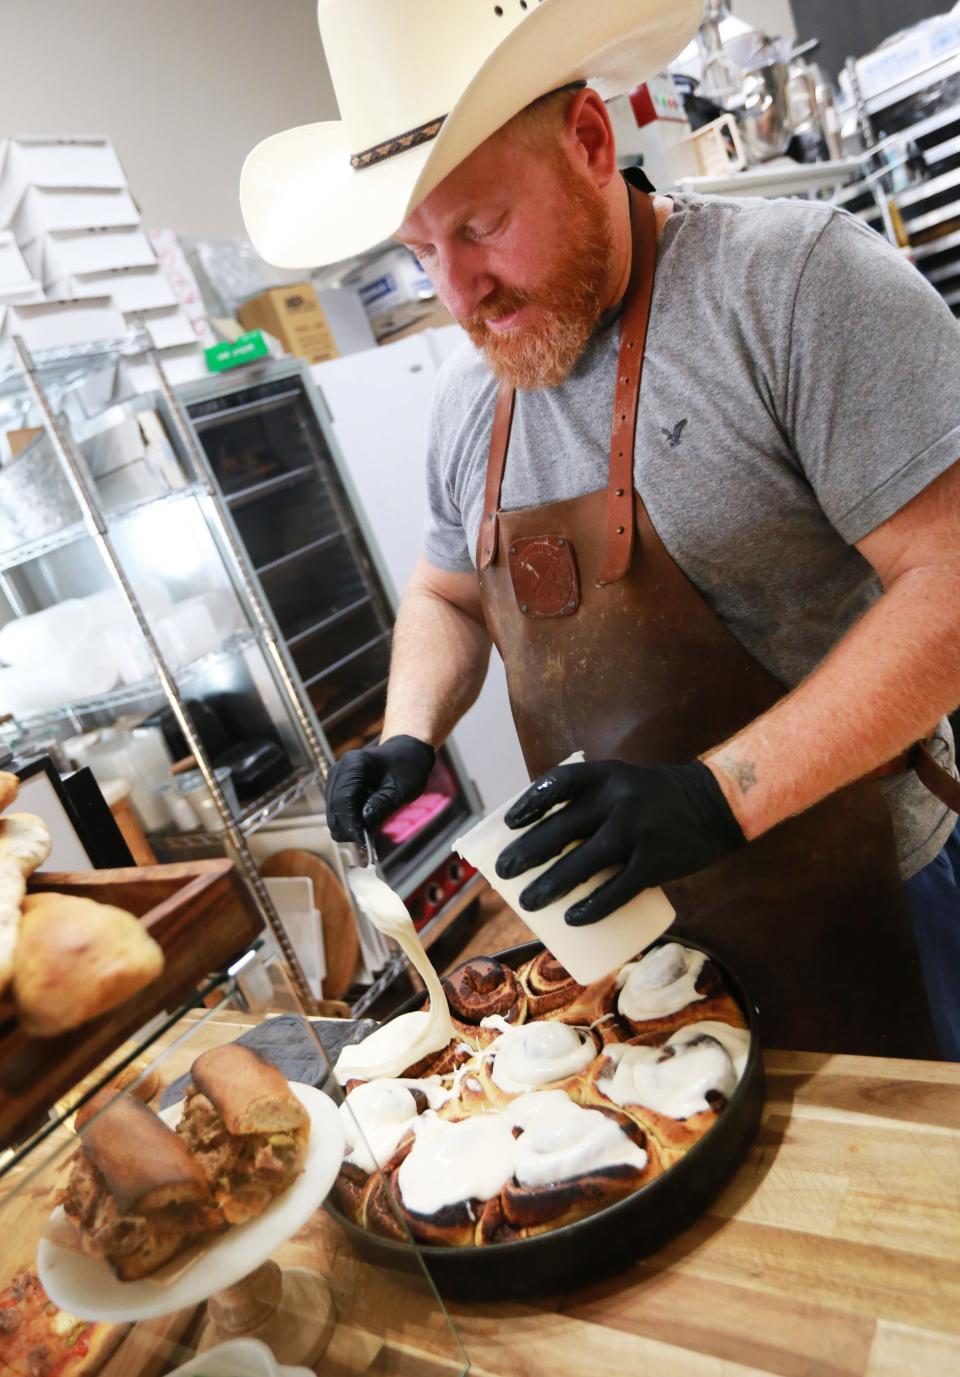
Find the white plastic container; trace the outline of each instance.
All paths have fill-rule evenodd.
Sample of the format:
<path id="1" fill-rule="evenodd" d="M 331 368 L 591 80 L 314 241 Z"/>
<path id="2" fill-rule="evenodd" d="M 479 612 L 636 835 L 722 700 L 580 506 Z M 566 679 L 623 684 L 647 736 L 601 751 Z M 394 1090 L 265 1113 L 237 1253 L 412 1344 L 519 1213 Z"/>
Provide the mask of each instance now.
<path id="1" fill-rule="evenodd" d="M 529 829 L 509 829 L 502 819 L 519 796 L 520 792 L 453 843 L 453 849 L 478 870 L 517 915 L 579 983 L 587 985 L 623 965 L 657 939 L 673 922 L 675 911 L 661 888 L 646 890 L 597 924 L 579 928 L 568 926 L 563 915 L 574 904 L 588 896 L 615 873 L 615 869 L 603 870 L 559 900 L 534 913 L 520 908 L 519 897 L 522 891 L 555 863 L 555 859 L 534 868 L 511 880 L 500 879 L 494 867 L 501 850 Z M 579 763 L 585 758 L 579 751 L 562 763 Z"/>
<path id="2" fill-rule="evenodd" d="M 39 612 L 13 619 L 0 628 L 0 660 L 9 665 L 24 665 L 52 659 L 87 638 L 95 629 L 91 611 L 84 600 L 68 599 Z"/>

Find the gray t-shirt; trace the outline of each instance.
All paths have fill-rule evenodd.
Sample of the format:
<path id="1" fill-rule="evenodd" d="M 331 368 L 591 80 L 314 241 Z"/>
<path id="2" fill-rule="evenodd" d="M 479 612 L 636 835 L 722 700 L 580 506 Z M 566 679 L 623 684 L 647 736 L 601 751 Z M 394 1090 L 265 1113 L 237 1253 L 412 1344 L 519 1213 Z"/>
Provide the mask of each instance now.
<path id="1" fill-rule="evenodd" d="M 912 267 L 873 232 L 842 211 L 811 203 L 676 196 L 662 234 L 639 407 L 634 476 L 652 521 L 671 554 L 737 639 L 789 688 L 808 675 L 880 593 L 880 582 L 853 544 L 881 524 L 960 458 L 960 328 L 943 301 Z M 502 498 L 505 510 L 557 501 L 605 488 L 619 327 L 616 316 L 602 322 L 568 380 L 554 389 L 518 393 Z M 434 400 L 427 468 L 429 508 L 425 536 L 425 558 L 443 571 L 473 570 L 496 386 L 482 354 L 467 343 L 440 368 Z M 916 872 L 939 852 L 956 819 L 908 773 L 885 781 L 904 877 Z M 952 735 L 945 720 L 937 729 L 938 759 L 953 762 Z"/>

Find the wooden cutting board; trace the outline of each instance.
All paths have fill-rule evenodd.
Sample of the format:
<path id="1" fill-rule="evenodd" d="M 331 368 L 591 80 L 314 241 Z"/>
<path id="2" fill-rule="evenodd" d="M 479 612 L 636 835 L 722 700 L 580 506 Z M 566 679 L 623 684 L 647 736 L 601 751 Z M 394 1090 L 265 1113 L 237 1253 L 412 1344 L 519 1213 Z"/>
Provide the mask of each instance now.
<path id="1" fill-rule="evenodd" d="M 320 856 L 302 849 L 288 847 L 273 854 L 262 864 L 261 873 L 266 878 L 306 877 L 312 882 L 315 906 L 321 917 L 326 968 L 327 973 L 322 982 L 323 996 L 329 999 L 338 999 L 350 987 L 360 954 L 359 943 L 352 905 L 346 890 L 333 870 Z"/>

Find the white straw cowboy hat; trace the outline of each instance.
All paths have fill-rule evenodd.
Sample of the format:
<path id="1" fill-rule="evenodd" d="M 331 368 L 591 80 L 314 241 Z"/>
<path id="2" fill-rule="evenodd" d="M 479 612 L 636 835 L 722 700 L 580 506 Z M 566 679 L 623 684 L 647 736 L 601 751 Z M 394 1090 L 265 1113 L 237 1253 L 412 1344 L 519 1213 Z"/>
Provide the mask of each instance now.
<path id="1" fill-rule="evenodd" d="M 416 206 L 472 151 L 532 100 L 569 83 L 587 80 L 605 99 L 628 91 L 663 68 L 694 36 L 702 17 L 702 0 L 438 0 L 318 0 L 319 27 L 342 119 L 297 127 L 265 139 L 247 157 L 241 175 L 240 200 L 247 231 L 257 251 L 270 263 L 284 268 L 304 268 L 337 261 L 367 249 L 392 235 Z"/>

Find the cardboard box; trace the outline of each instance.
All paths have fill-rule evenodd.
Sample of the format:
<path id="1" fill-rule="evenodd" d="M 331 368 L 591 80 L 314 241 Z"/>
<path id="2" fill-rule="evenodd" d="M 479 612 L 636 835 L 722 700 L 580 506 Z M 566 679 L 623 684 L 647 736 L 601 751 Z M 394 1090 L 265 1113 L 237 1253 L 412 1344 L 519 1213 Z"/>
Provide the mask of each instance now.
<path id="1" fill-rule="evenodd" d="M 442 328 L 456 323 L 453 318 L 438 300 L 422 303 L 422 310 L 410 322 L 401 328 L 383 337 L 377 342 L 381 345 L 387 345 L 427 329 Z"/>
<path id="2" fill-rule="evenodd" d="M 117 307 L 126 314 L 137 311 L 150 310 L 177 305 L 177 297 L 168 278 L 158 265 L 148 267 L 112 269 L 99 272 L 71 274 L 49 284 L 50 296 L 75 297 L 98 295 L 110 295 Z"/>
<path id="3" fill-rule="evenodd" d="M 414 321 L 421 312 L 423 302 L 436 298 L 433 285 L 414 255 L 399 246 L 375 257 L 344 278 L 343 285 L 357 292 L 377 339 L 396 332 Z"/>
<path id="4" fill-rule="evenodd" d="M 121 337 L 127 333 L 127 326 L 123 316 L 108 297 L 92 297 L 68 301 L 47 301 L 36 303 L 16 303 L 6 309 L 0 338 L 7 339 L 19 334 L 30 350 L 62 347 L 94 341 Z"/>
<path id="5" fill-rule="evenodd" d="M 41 284 L 31 279 L 27 279 L 24 283 L 16 287 L 0 288 L 0 310 L 9 305 L 22 302 L 34 302 L 46 300 Z"/>
<path id="6" fill-rule="evenodd" d="M 45 187 L 124 188 L 128 182 L 110 140 L 102 137 L 77 138 L 32 136 L 10 138 L 0 142 L 0 225 L 5 226 L 10 223 L 27 188 L 32 185 Z"/>
<path id="7" fill-rule="evenodd" d="M 33 281 L 29 268 L 12 233 L 0 231 L 0 294 L 5 294 L 12 290 L 21 289 Z"/>
<path id="8" fill-rule="evenodd" d="M 197 343 L 159 351 L 161 364 L 171 385 L 175 386 L 209 376 L 203 351 Z M 159 388 L 159 380 L 154 367 L 145 356 L 139 355 L 121 361 L 119 368 L 122 379 L 119 389 L 123 395 L 150 393 Z"/>
<path id="9" fill-rule="evenodd" d="M 142 323 L 150 337 L 155 348 L 159 350 L 198 343 L 195 329 L 191 320 L 179 306 L 175 306 L 137 313 L 128 318 L 128 328 L 135 329 Z"/>
<path id="10" fill-rule="evenodd" d="M 27 244 L 39 235 L 54 230 L 71 230 L 126 226 L 139 221 L 139 209 L 126 188 L 51 188 L 32 185 L 26 189 L 12 222 L 13 232 L 21 244 Z"/>
<path id="11" fill-rule="evenodd" d="M 326 315 L 311 284 L 304 283 L 271 289 L 245 302 L 237 311 L 237 316 L 247 332 L 260 329 L 275 337 L 288 352 L 315 363 L 338 357 L 339 352 Z"/>
<path id="12" fill-rule="evenodd" d="M 24 257 L 35 278 L 46 284 L 74 274 L 84 274 L 114 269 L 153 266 L 156 261 L 150 241 L 138 223 L 124 227 L 67 231 L 52 231 L 39 236 L 24 248 Z"/>

